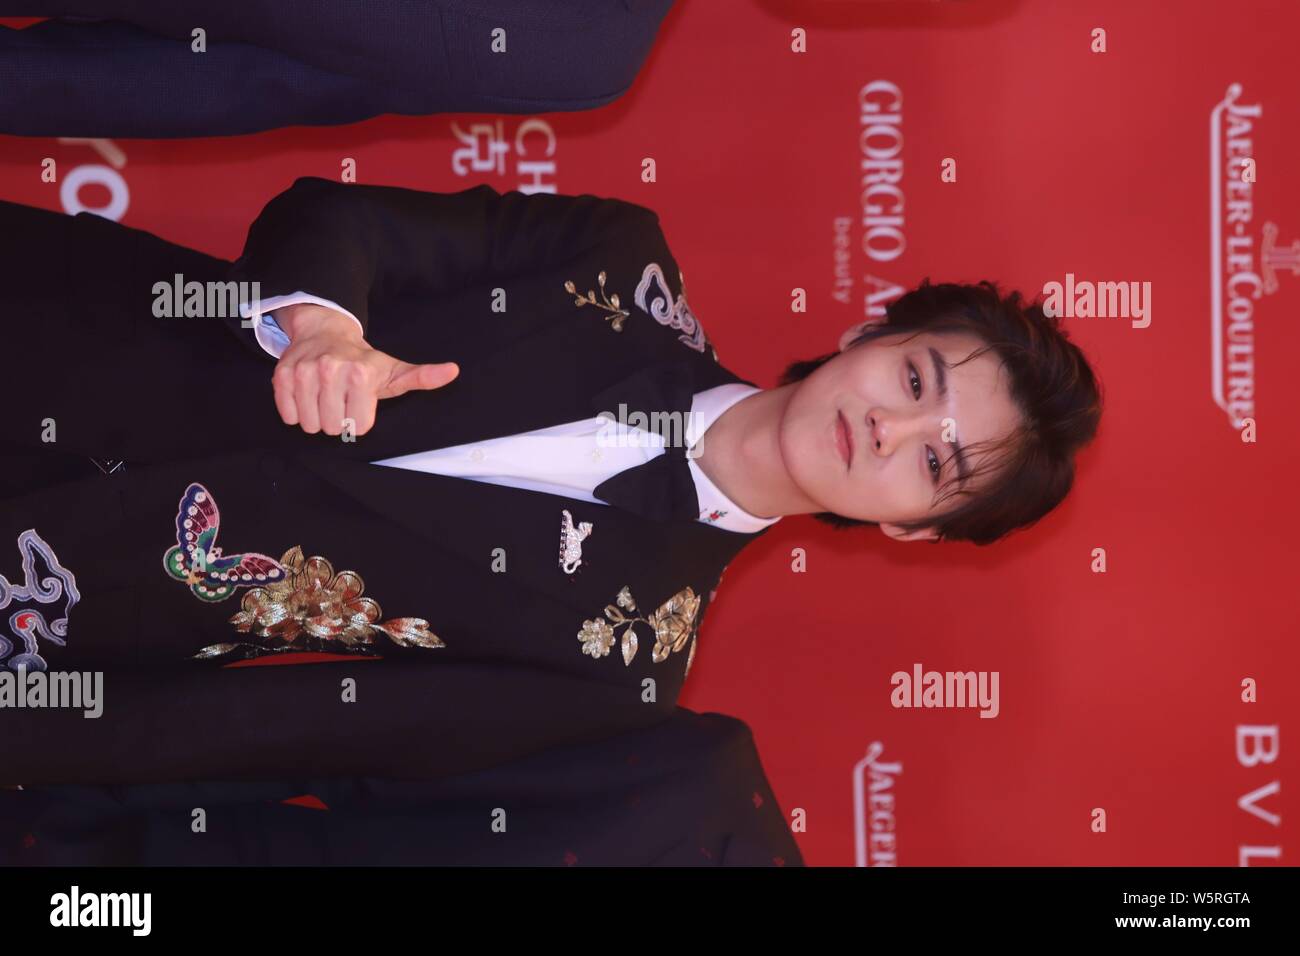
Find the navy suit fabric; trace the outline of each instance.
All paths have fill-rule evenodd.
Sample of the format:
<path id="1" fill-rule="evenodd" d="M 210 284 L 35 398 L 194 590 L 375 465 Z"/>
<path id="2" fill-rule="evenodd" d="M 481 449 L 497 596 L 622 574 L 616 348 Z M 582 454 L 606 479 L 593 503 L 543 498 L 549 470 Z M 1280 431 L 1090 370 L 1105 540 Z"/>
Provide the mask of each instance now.
<path id="1" fill-rule="evenodd" d="M 166 3 L 124 0 L 30 0 L 0 6 L 0 15 L 54 17 L 23 29 L 0 28 L 0 133 L 14 135 L 161 138 L 246 134 L 284 126 L 345 124 L 387 113 L 422 115 L 447 112 L 528 114 L 591 109 L 611 103 L 627 92 L 648 56 L 672 0 L 240 0 L 170 0 Z M 493 50 L 497 30 L 504 30 L 505 53 Z M 203 29 L 204 52 L 194 50 L 194 30 Z"/>

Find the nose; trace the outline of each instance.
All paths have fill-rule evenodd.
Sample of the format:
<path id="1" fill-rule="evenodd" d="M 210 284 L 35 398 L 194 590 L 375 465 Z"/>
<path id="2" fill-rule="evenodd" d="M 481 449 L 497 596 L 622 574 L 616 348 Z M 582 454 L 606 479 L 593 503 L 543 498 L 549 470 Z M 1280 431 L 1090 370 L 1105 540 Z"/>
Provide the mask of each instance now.
<path id="1" fill-rule="evenodd" d="M 911 437 L 919 433 L 924 427 L 924 420 L 920 414 L 911 414 L 878 408 L 873 408 L 866 413 L 865 420 L 870 451 L 881 456 L 888 456 Z"/>

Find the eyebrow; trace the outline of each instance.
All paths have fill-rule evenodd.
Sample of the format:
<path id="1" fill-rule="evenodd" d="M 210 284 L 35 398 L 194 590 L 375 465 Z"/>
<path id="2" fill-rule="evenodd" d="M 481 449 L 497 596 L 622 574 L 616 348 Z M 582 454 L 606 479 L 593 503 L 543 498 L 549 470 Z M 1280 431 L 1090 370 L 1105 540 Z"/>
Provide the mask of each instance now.
<path id="1" fill-rule="evenodd" d="M 929 347 L 928 352 L 932 361 L 939 399 L 945 399 L 947 395 L 946 366 L 937 350 L 933 347 Z M 959 483 L 965 483 L 970 476 L 970 472 L 964 448 L 957 440 L 947 443 L 952 450 L 958 473 Z"/>

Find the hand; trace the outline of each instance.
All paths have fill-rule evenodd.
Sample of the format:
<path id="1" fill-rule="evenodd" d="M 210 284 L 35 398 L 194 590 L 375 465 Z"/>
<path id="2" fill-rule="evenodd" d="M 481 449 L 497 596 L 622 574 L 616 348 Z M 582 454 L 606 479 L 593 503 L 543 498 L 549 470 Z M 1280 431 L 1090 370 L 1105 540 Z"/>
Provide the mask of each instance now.
<path id="1" fill-rule="evenodd" d="M 311 304 L 288 306 L 276 311 L 276 320 L 291 339 L 271 376 L 278 413 L 287 425 L 300 425 L 306 433 L 342 434 L 345 419 L 352 419 L 354 435 L 365 435 L 374 425 L 378 400 L 395 397 L 414 389 L 437 389 L 457 378 L 460 368 L 454 363 L 412 365 L 369 346 L 356 322 L 338 311 Z"/>

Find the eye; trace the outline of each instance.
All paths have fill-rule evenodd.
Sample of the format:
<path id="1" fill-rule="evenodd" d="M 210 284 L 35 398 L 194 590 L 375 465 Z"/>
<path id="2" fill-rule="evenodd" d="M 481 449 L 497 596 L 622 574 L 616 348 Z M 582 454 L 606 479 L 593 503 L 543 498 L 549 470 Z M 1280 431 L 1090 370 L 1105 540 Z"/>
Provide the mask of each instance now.
<path id="1" fill-rule="evenodd" d="M 920 377 L 914 365 L 909 360 L 908 365 L 908 379 L 912 387 L 914 398 L 919 400 L 922 390 Z"/>
<path id="2" fill-rule="evenodd" d="M 942 467 L 943 466 L 931 448 L 926 446 L 927 462 L 932 478 L 932 482 L 937 486 Z"/>

